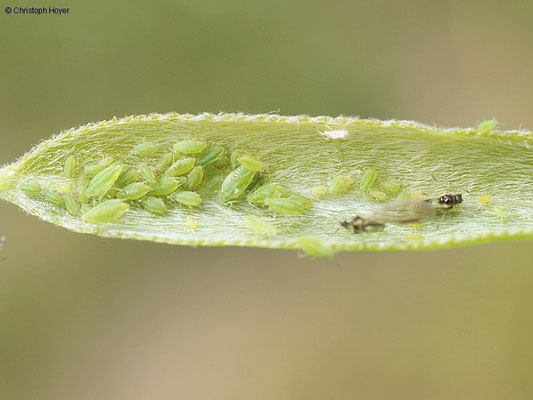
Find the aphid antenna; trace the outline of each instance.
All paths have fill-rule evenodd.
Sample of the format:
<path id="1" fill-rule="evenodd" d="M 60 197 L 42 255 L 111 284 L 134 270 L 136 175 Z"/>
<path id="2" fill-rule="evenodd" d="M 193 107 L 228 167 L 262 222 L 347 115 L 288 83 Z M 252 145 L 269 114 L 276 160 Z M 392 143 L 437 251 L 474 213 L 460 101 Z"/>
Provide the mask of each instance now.
<path id="1" fill-rule="evenodd" d="M 433 175 L 437 173 L 430 173 L 431 178 L 435 181 L 439 181 L 438 180 L 435 176 L 436 175 Z M 452 186 L 452 192 L 455 192 L 456 190 L 456 188 Z M 449 187 L 449 183 L 448 181 L 446 186 Z M 444 194 L 448 194 L 446 191 Z"/>
<path id="2" fill-rule="evenodd" d="M 451 193 L 459 192 L 463 192 L 470 193 L 470 192 L 468 189 L 464 188 L 459 188 L 453 185 L 450 185 L 448 180 L 446 186 L 449 187 L 451 186 Z M 430 173 L 430 175 L 434 181 L 437 181 L 434 174 L 436 173 Z M 443 194 L 451 194 L 447 192 L 446 192 Z"/>
<path id="3" fill-rule="evenodd" d="M 236 200 L 231 200 L 224 203 L 224 204 L 228 210 L 232 208 L 235 203 L 236 205 Z"/>
<path id="4" fill-rule="evenodd" d="M 261 209 L 254 204 L 248 203 L 248 204 L 260 212 L 261 212 Z"/>
<path id="5" fill-rule="evenodd" d="M 450 193 L 447 192 L 443 194 L 450 194 L 460 192 L 462 193 L 465 192 L 470 194 L 470 191 L 468 189 L 464 188 L 456 187 L 454 184 L 453 186 L 452 184 Z"/>

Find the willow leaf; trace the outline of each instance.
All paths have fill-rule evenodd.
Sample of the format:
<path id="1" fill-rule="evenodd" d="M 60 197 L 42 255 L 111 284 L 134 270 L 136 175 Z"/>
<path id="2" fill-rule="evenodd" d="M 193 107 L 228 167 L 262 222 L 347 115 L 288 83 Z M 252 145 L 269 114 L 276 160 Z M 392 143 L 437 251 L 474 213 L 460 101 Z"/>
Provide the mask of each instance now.
<path id="1" fill-rule="evenodd" d="M 182 115 L 171 113 L 134 116 L 85 125 L 65 131 L 39 144 L 17 161 L 0 169 L 0 198 L 16 204 L 27 212 L 47 221 L 74 231 L 112 237 L 139 239 L 174 244 L 220 246 L 224 245 L 281 248 L 300 248 L 299 236 L 319 238 L 333 250 L 398 250 L 433 249 L 500 240 L 533 238 L 533 133 L 528 131 L 501 131 L 451 128 L 443 129 L 407 121 L 384 121 L 342 117 L 323 117 L 227 114 Z M 140 143 L 150 142 L 159 148 L 154 158 L 166 155 L 177 141 L 193 139 L 250 153 L 268 164 L 268 180 L 314 200 L 312 207 L 301 215 L 274 215 L 266 209 L 251 206 L 244 200 L 223 206 L 214 195 L 206 197 L 200 207 L 172 207 L 166 214 L 158 215 L 133 206 L 116 222 L 96 224 L 86 223 L 63 208 L 44 201 L 21 190 L 23 183 L 36 183 L 53 191 L 75 184 L 79 170 L 70 178 L 63 173 L 65 159 L 72 154 L 76 155 L 78 166 L 96 164 L 106 157 L 134 166 L 147 160 L 132 149 Z M 379 182 L 397 182 L 404 193 L 434 198 L 451 191 L 463 193 L 464 203 L 416 227 L 391 224 L 381 231 L 356 235 L 344 229 L 337 231 L 340 221 L 367 214 L 382 203 L 359 189 L 362 172 L 374 167 L 379 174 L 373 192 L 385 193 L 379 186 Z M 340 175 L 351 176 L 355 181 L 346 191 L 318 197 L 312 190 L 317 187 L 329 187 L 333 178 Z M 277 233 L 266 238 L 251 231 L 243 216 L 256 215 L 271 224 Z"/>

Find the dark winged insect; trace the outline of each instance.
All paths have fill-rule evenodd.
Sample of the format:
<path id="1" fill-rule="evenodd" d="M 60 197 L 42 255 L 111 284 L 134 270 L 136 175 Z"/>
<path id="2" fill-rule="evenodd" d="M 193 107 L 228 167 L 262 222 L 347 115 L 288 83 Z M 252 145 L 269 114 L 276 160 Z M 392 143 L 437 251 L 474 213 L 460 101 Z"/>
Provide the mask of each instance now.
<path id="1" fill-rule="evenodd" d="M 373 211 L 370 215 L 363 217 L 358 215 L 349 221 L 344 221 L 340 223 L 341 227 L 353 230 L 354 234 L 365 232 L 370 227 L 383 227 L 389 223 L 416 223 L 435 215 L 436 208 L 429 199 L 417 199 L 415 200 L 397 200 L 384 205 Z"/>
<path id="2" fill-rule="evenodd" d="M 444 194 L 437 199 L 438 204 L 443 208 L 446 209 L 450 209 L 457 205 L 461 204 L 463 200 L 462 198 L 462 194 Z"/>

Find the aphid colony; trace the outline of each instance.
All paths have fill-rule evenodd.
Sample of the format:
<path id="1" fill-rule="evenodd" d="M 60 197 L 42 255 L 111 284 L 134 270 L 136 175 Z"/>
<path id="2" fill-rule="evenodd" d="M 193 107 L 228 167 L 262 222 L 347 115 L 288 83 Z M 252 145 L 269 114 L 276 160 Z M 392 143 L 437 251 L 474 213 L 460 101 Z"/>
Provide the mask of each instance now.
<path id="1" fill-rule="evenodd" d="M 229 154 L 225 147 L 196 140 L 184 140 L 174 144 L 171 150 L 160 155 L 160 149 L 151 142 L 143 142 L 133 146 L 132 153 L 144 159 L 136 165 L 127 165 L 108 156 L 94 164 L 80 165 L 74 155 L 69 155 L 65 160 L 63 171 L 65 177 L 75 182 L 65 184 L 57 191 L 42 188 L 36 182 L 26 182 L 19 187 L 30 196 L 37 197 L 59 207 L 89 223 L 100 223 L 116 221 L 132 207 L 137 207 L 158 215 L 165 214 L 169 207 L 201 207 L 204 197 L 217 197 L 220 203 L 227 205 L 242 199 L 253 207 L 265 209 L 275 214 L 300 215 L 312 206 L 313 201 L 302 195 L 295 193 L 276 183 L 268 181 L 267 164 L 262 160 L 237 148 Z M 435 199 L 415 199 L 393 179 L 379 180 L 377 169 L 370 167 L 362 172 L 358 187 L 361 193 L 378 201 L 394 200 L 375 209 L 370 215 L 363 217 L 358 215 L 351 220 L 341 222 L 341 226 L 359 233 L 391 223 L 417 223 L 435 214 L 437 210 L 448 210 L 462 202 L 462 195 L 445 194 Z M 328 186 L 318 186 L 311 188 L 312 194 L 317 197 L 342 195 L 350 190 L 354 184 L 354 177 L 347 175 L 333 176 Z M 316 257 L 332 257 L 333 250 L 319 238 L 305 235 L 298 238 L 299 245 L 306 252 Z M 258 235 L 269 237 L 277 234 L 276 228 L 266 221 L 256 216 L 245 215 L 243 221 L 251 231 Z M 193 233 L 198 224 L 190 218 L 185 221 Z"/>
<path id="2" fill-rule="evenodd" d="M 392 179 L 387 179 L 382 181 L 378 181 L 378 173 L 375 168 L 371 167 L 364 170 L 359 181 L 359 188 L 362 193 L 375 200 L 382 201 L 396 197 L 401 200 L 402 196 L 406 198 L 410 197 L 408 193 L 402 191 L 399 183 Z M 346 192 L 351 188 L 354 183 L 353 177 L 345 175 L 337 175 L 332 178 L 329 186 L 316 186 L 311 189 L 312 194 L 316 197 L 325 197 L 331 195 L 338 195 Z"/>
<path id="3" fill-rule="evenodd" d="M 131 167 L 109 156 L 93 164 L 81 165 L 73 154 L 65 158 L 63 169 L 64 176 L 76 184 L 67 183 L 56 191 L 45 188 L 34 182 L 27 182 L 18 187 L 28 195 L 41 199 L 64 209 L 70 214 L 90 223 L 112 222 L 118 219 L 132 207 L 139 207 L 155 214 L 166 214 L 169 207 L 197 207 L 202 205 L 204 197 L 217 197 L 219 202 L 226 205 L 244 199 L 253 207 L 265 209 L 275 214 L 300 215 L 313 206 L 313 201 L 305 196 L 294 193 L 278 184 L 268 181 L 267 163 L 253 155 L 237 149 L 228 154 L 228 149 L 223 146 L 196 140 L 184 140 L 176 143 L 168 151 L 161 155 L 161 148 L 147 140 L 133 146 L 132 153 L 144 160 Z M 440 211 L 445 212 L 462 203 L 462 194 L 444 194 L 437 198 L 415 198 L 394 179 L 378 179 L 378 170 L 369 166 L 361 174 L 359 185 L 360 194 L 381 202 L 389 201 L 365 216 L 357 215 L 350 220 L 341 222 L 340 226 L 359 233 L 382 228 L 389 223 L 415 224 L 433 216 Z M 354 178 L 349 175 L 332 176 L 329 185 L 321 185 L 310 188 L 311 195 L 317 198 L 346 194 L 354 185 Z M 315 257 L 332 258 L 334 250 L 320 238 L 307 235 L 297 237 L 301 249 Z M 277 234 L 277 229 L 268 222 L 254 215 L 245 215 L 242 220 L 254 234 L 269 237 Z M 475 131 L 480 134 L 486 134 L 497 128 L 498 123 L 495 119 L 480 122 Z M 343 138 L 349 133 L 345 130 L 318 132 L 328 138 Z M 492 206 L 491 214 L 503 220 L 510 217 L 502 207 Z M 189 217 L 184 223 L 194 232 L 197 227 L 197 222 Z M 479 196 L 479 202 L 485 206 L 492 203 L 491 196 Z"/>
<path id="4" fill-rule="evenodd" d="M 133 153 L 142 156 L 144 161 L 135 166 L 128 166 L 107 156 L 95 164 L 80 165 L 72 154 L 66 158 L 63 170 L 65 177 L 74 178 L 78 166 L 77 186 L 65 185 L 58 191 L 44 189 L 34 182 L 23 183 L 19 188 L 31 196 L 37 196 L 57 206 L 63 207 L 73 216 L 80 215 L 82 220 L 92 223 L 112 222 L 124 215 L 130 206 L 139 207 L 155 214 L 165 214 L 170 206 L 196 207 L 202 205 L 202 196 L 217 195 L 220 203 L 229 204 L 244 197 L 251 206 L 265 208 L 276 214 L 300 215 L 312 206 L 312 200 L 288 190 L 282 186 L 267 180 L 267 164 L 259 158 L 236 149 L 228 157 L 227 151 L 223 146 L 207 144 L 197 140 L 184 140 L 174 144 L 171 151 L 156 158 L 159 148 L 149 141 L 133 146 Z M 350 221 L 341 222 L 341 226 L 352 229 L 354 233 L 360 233 L 372 227 L 381 227 L 388 223 L 413 223 L 421 221 L 434 213 L 436 209 L 449 209 L 463 201 L 461 195 L 446 194 L 434 200 L 426 199 L 412 200 L 408 192 L 402 189 L 399 183 L 391 179 L 379 181 L 376 168 L 367 168 L 362 174 L 358 185 L 361 192 L 381 202 L 392 196 L 396 196 L 396 200 L 377 209 L 367 217 L 356 216 Z M 329 187 L 319 186 L 310 189 L 315 196 L 336 195 L 347 192 L 354 183 L 354 178 L 346 175 L 339 175 L 332 178 Z M 276 234 L 276 229 L 267 222 L 255 216 L 245 216 L 244 220 L 249 229 L 260 235 L 271 236 Z"/>
<path id="5" fill-rule="evenodd" d="M 74 155 L 69 155 L 65 160 L 63 171 L 65 178 L 75 178 L 76 184 L 68 184 L 57 191 L 45 189 L 33 181 L 21 184 L 20 189 L 30 195 L 66 209 L 70 214 L 90 223 L 112 222 L 124 215 L 130 207 L 139 207 L 155 214 L 165 214 L 170 206 L 196 207 L 201 205 L 205 196 L 217 196 L 220 203 L 227 205 L 244 198 L 253 206 L 267 209 L 274 213 L 290 215 L 302 214 L 312 205 L 312 201 L 267 180 L 267 163 L 252 155 L 236 149 L 228 155 L 225 147 L 196 140 L 183 140 L 174 144 L 171 150 L 158 157 L 160 149 L 151 142 L 143 142 L 133 146 L 132 153 L 144 160 L 135 166 L 129 166 L 109 156 L 94 164 L 80 165 Z M 267 222 L 247 217 L 246 222 L 250 228 L 260 234 L 270 236 L 276 231 L 268 227 Z"/>

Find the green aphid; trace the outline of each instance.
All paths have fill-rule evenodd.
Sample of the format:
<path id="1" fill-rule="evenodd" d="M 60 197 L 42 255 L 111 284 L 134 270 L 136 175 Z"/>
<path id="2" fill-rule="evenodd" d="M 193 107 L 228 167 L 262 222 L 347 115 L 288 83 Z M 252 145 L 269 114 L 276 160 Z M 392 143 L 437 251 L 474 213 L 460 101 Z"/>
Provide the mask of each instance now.
<path id="1" fill-rule="evenodd" d="M 215 161 L 211 164 L 212 166 L 218 168 L 223 169 L 227 167 L 229 163 L 229 158 L 225 153 L 221 158 Z"/>
<path id="2" fill-rule="evenodd" d="M 103 202 L 90 209 L 82 215 L 81 219 L 86 222 L 93 223 L 97 223 L 112 222 L 120 218 L 128 209 L 128 205 L 121 200 L 115 199 L 110 199 Z"/>
<path id="3" fill-rule="evenodd" d="M 150 212 L 157 214 L 163 214 L 167 212 L 167 208 L 165 204 L 162 199 L 157 197 L 147 196 L 141 200 L 141 204 L 144 209 Z"/>
<path id="4" fill-rule="evenodd" d="M 174 192 L 174 193 L 170 198 L 176 202 L 177 202 L 184 205 L 191 206 L 197 206 L 201 204 L 202 200 L 200 196 L 195 192 L 189 191 L 177 191 L 179 192 Z"/>
<path id="5" fill-rule="evenodd" d="M 478 125 L 476 130 L 480 133 L 483 134 L 487 133 L 498 127 L 499 124 L 497 120 L 493 119 L 489 120 L 487 120 L 481 121 Z"/>
<path id="6" fill-rule="evenodd" d="M 184 177 L 175 178 L 163 175 L 159 179 L 155 184 L 152 189 L 151 196 L 166 196 L 171 194 L 177 190 L 181 186 L 186 183 L 186 178 Z"/>
<path id="7" fill-rule="evenodd" d="M 260 172 L 265 171 L 267 168 L 267 164 L 263 161 L 256 157 L 248 154 L 244 154 L 237 158 L 237 160 L 241 166 L 248 169 L 253 171 Z"/>
<path id="8" fill-rule="evenodd" d="M 509 219 L 509 213 L 503 208 L 499 206 L 492 206 L 492 207 L 489 213 L 494 216 L 498 218 L 503 221 Z"/>
<path id="9" fill-rule="evenodd" d="M 187 220 L 186 218 L 186 223 L 189 228 L 194 232 L 195 230 L 198 226 L 197 222 L 193 219 L 192 218 L 188 218 Z"/>
<path id="10" fill-rule="evenodd" d="M 375 168 L 371 167 L 372 168 L 369 168 L 364 171 L 360 181 L 360 188 L 363 192 L 371 188 L 375 182 L 377 178 L 377 171 Z"/>
<path id="11" fill-rule="evenodd" d="M 168 169 L 173 162 L 174 158 L 174 154 L 170 152 L 163 155 L 158 161 L 156 165 L 156 169 L 159 171 L 164 171 Z"/>
<path id="12" fill-rule="evenodd" d="M 86 187 L 87 181 L 87 175 L 84 170 L 82 170 L 79 177 L 78 178 L 78 183 L 77 181 L 78 188 L 77 195 L 78 193 L 78 198 L 81 204 L 86 204 L 88 200 L 87 196 L 85 194 Z"/>
<path id="13" fill-rule="evenodd" d="M 56 205 L 61 205 L 63 204 L 63 200 L 59 194 L 57 192 L 53 191 L 45 190 L 43 193 L 46 200 Z"/>
<path id="14" fill-rule="evenodd" d="M 347 191 L 349 187 L 353 184 L 353 178 L 349 176 L 340 175 L 333 177 L 330 187 L 330 192 L 335 194 L 336 193 L 341 193 Z"/>
<path id="15" fill-rule="evenodd" d="M 252 171 L 240 166 L 228 175 L 223 182 L 221 188 L 219 195 L 219 199 L 222 203 L 226 203 L 230 201 L 238 198 L 243 195 L 246 190 L 253 180 L 255 176 L 256 172 Z"/>
<path id="16" fill-rule="evenodd" d="M 199 166 L 192 168 L 187 177 L 187 184 L 186 186 L 187 190 L 192 191 L 197 190 L 203 181 L 204 173 L 203 167 Z"/>
<path id="17" fill-rule="evenodd" d="M 87 177 L 91 178 L 95 176 L 104 169 L 104 166 L 103 166 L 99 164 L 89 164 L 91 165 L 87 165 L 84 167 L 84 171 L 87 176 Z"/>
<path id="18" fill-rule="evenodd" d="M 255 190 L 262 185 L 263 185 L 266 180 L 265 176 L 262 174 L 258 172 L 250 184 L 247 189 L 248 192 L 251 192 Z"/>
<path id="19" fill-rule="evenodd" d="M 311 190 L 312 194 L 317 197 L 321 197 L 326 196 L 329 192 L 329 188 L 325 186 L 314 186 L 316 187 L 312 187 Z"/>
<path id="20" fill-rule="evenodd" d="M 267 206 L 266 200 L 270 198 L 280 197 L 283 191 L 283 187 L 281 185 L 272 183 L 268 183 L 261 186 L 247 196 L 248 203 L 258 206 Z"/>
<path id="21" fill-rule="evenodd" d="M 152 169 L 152 168 L 147 165 L 143 163 L 139 164 L 139 170 L 143 178 L 148 182 L 152 184 L 154 184 L 155 183 L 157 179 L 155 173 Z"/>
<path id="22" fill-rule="evenodd" d="M 165 174 L 170 177 L 183 175 L 191 171 L 194 166 L 195 166 L 196 160 L 195 158 L 186 158 L 175 161 L 166 171 Z"/>
<path id="23" fill-rule="evenodd" d="M 266 221 L 256 216 L 248 215 L 243 217 L 244 221 L 245 221 L 249 228 L 251 230 L 260 235 L 269 237 L 277 234 L 276 228 Z"/>
<path id="24" fill-rule="evenodd" d="M 493 196 L 486 195 L 482 195 L 480 196 L 479 197 L 479 202 L 484 206 L 491 204 L 493 200 L 492 197 Z"/>
<path id="25" fill-rule="evenodd" d="M 223 181 L 223 176 L 221 171 L 215 168 L 211 168 L 206 170 L 206 180 L 202 190 L 207 193 L 214 193 L 218 191 Z"/>
<path id="26" fill-rule="evenodd" d="M 42 190 L 41 186 L 37 185 L 39 184 L 31 183 L 25 183 L 20 186 L 20 188 L 21 190 L 30 195 L 34 195 L 39 194 Z"/>
<path id="27" fill-rule="evenodd" d="M 131 184 L 137 181 L 139 176 L 139 171 L 135 169 L 131 169 L 127 171 L 122 173 L 118 179 L 117 178 L 116 185 L 121 188 L 122 188 Z"/>
<path id="28" fill-rule="evenodd" d="M 154 153 L 158 150 L 157 146 L 151 142 L 144 142 L 137 145 L 133 148 L 134 152 L 135 152 L 141 155 L 150 155 Z"/>
<path id="29" fill-rule="evenodd" d="M 206 166 L 211 164 L 215 162 L 221 158 L 224 154 L 225 151 L 223 147 L 219 146 L 211 146 L 205 150 L 199 157 L 197 161 L 197 165 L 202 166 Z"/>
<path id="30" fill-rule="evenodd" d="M 68 156 L 65 162 L 64 169 L 64 175 L 68 178 L 72 177 L 72 175 L 77 164 L 76 159 L 73 155 L 69 155 L 71 156 Z"/>
<path id="31" fill-rule="evenodd" d="M 104 168 L 112 164 L 114 160 L 113 156 L 108 156 L 99 161 L 99 164 Z"/>
<path id="32" fill-rule="evenodd" d="M 123 165 L 112 165 L 107 167 L 97 174 L 90 182 L 85 192 L 86 197 L 95 197 L 100 196 L 104 194 L 114 185 L 121 173 L 123 169 Z"/>
<path id="33" fill-rule="evenodd" d="M 279 214 L 290 215 L 298 215 L 303 213 L 307 209 L 303 202 L 295 199 L 287 198 L 269 198 L 265 200 L 265 202 L 271 211 Z"/>
<path id="34" fill-rule="evenodd" d="M 175 144 L 173 147 L 173 152 L 178 152 L 184 154 L 197 154 L 202 152 L 206 149 L 207 145 L 205 142 L 196 140 L 185 140 Z"/>
<path id="35" fill-rule="evenodd" d="M 398 193 L 401 189 L 401 187 L 399 183 L 392 179 L 388 179 L 380 184 L 383 190 L 388 193 L 393 194 L 394 194 Z"/>
<path id="36" fill-rule="evenodd" d="M 222 173 L 223 172 L 219 169 L 212 166 L 208 166 L 204 168 L 204 174 L 206 178 L 209 178 L 213 176 L 221 175 Z"/>
<path id="37" fill-rule="evenodd" d="M 63 194 L 68 192 L 69 191 L 70 191 L 72 185 L 70 183 L 66 183 L 64 184 L 57 189 L 58 193 Z"/>
<path id="38" fill-rule="evenodd" d="M 330 246 L 325 243 L 319 238 L 312 236 L 305 235 L 299 237 L 298 240 L 301 249 L 306 253 L 314 257 L 321 258 L 333 258 L 334 252 Z"/>
<path id="39" fill-rule="evenodd" d="M 139 182 L 135 182 L 127 186 L 123 189 L 117 193 L 117 198 L 124 200 L 137 200 L 141 198 L 153 189 L 144 183 Z"/>
<path id="40" fill-rule="evenodd" d="M 78 203 L 75 199 L 70 193 L 67 193 L 63 196 L 65 207 L 69 213 L 73 216 L 77 216 L 79 212 L 79 207 Z"/>
<path id="41" fill-rule="evenodd" d="M 230 166 L 232 170 L 233 170 L 237 169 L 240 165 L 240 163 L 238 160 L 238 158 L 242 156 L 244 154 L 239 150 L 235 150 L 231 153 L 230 160 Z"/>
<path id="42" fill-rule="evenodd" d="M 398 200 L 407 200 L 411 199 L 411 197 L 410 193 L 406 190 L 401 190 L 398 194 L 396 198 Z"/>
<path id="43" fill-rule="evenodd" d="M 369 196 L 379 201 L 383 201 L 387 199 L 387 194 L 384 192 L 376 190 L 370 190 L 368 193 Z"/>
<path id="44" fill-rule="evenodd" d="M 304 210 L 306 210 L 312 206 L 313 202 L 312 200 L 297 194 L 292 194 L 287 198 L 293 200 L 301 204 L 304 208 Z"/>
<path id="45" fill-rule="evenodd" d="M 109 156 L 102 158 L 99 162 L 99 164 L 103 167 L 107 167 L 111 165 L 115 159 L 112 157 L 114 156 Z"/>

